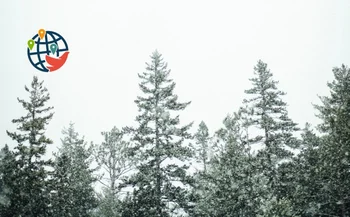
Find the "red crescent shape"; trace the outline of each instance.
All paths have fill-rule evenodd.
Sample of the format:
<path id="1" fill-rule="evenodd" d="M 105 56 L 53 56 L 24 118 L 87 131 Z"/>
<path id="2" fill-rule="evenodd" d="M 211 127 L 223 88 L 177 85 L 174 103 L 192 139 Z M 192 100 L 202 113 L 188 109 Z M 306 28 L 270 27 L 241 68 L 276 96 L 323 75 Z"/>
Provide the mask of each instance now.
<path id="1" fill-rule="evenodd" d="M 49 70 L 51 72 L 56 70 L 63 66 L 67 59 L 69 52 L 65 52 L 63 55 L 58 58 L 55 58 L 47 55 L 45 56 L 46 62 L 51 66 L 47 66 L 47 67 Z"/>

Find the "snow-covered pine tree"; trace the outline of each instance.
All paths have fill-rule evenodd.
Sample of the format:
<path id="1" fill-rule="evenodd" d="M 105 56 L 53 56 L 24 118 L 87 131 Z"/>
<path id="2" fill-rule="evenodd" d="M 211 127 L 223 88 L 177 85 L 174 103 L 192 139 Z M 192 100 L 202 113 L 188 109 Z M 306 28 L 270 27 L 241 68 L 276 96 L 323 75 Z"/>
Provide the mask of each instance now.
<path id="1" fill-rule="evenodd" d="M 207 165 L 209 161 L 210 148 L 209 146 L 210 138 L 208 128 L 204 121 L 201 121 L 199 125 L 199 127 L 195 135 L 196 145 L 194 148 L 195 152 L 195 155 L 197 159 L 197 161 L 203 165 L 203 172 L 205 173 L 207 169 Z"/>
<path id="2" fill-rule="evenodd" d="M 52 174 L 52 180 L 53 182 L 51 194 L 51 216 L 53 217 L 68 216 L 72 216 L 73 211 L 75 203 L 73 205 L 74 197 L 73 192 L 71 188 L 71 184 L 72 180 L 71 181 L 72 172 L 70 171 L 71 163 L 71 159 L 65 154 L 56 155 L 54 163 L 54 171 Z"/>
<path id="3" fill-rule="evenodd" d="M 120 212 L 120 208 L 119 193 L 119 185 L 125 175 L 133 169 L 134 162 L 127 156 L 127 152 L 129 144 L 126 140 L 125 142 L 124 133 L 116 127 L 113 127 L 110 132 L 102 132 L 102 136 L 104 136 L 104 141 L 100 144 L 93 144 L 93 152 L 94 158 L 102 170 L 102 176 L 99 181 L 103 186 L 103 193 L 101 196 L 99 206 L 97 213 L 100 216 L 119 216 Z"/>
<path id="4" fill-rule="evenodd" d="M 316 105 L 315 107 L 318 111 L 318 117 L 323 121 L 318 127 L 322 134 L 324 132 L 324 142 L 320 152 L 324 165 L 322 173 L 325 174 L 323 182 L 323 187 L 324 203 L 320 204 L 320 209 L 325 213 L 329 215 L 340 216 L 350 216 L 350 191 L 348 190 L 350 185 L 350 101 L 350 70 L 347 66 L 343 65 L 340 67 L 335 67 L 333 70 L 335 80 L 327 84 L 331 92 L 329 97 L 320 97 L 323 105 Z"/>
<path id="5" fill-rule="evenodd" d="M 323 176 L 321 168 L 324 166 L 323 160 L 320 154 L 320 148 L 322 144 L 322 139 L 316 135 L 312 129 L 310 124 L 306 123 L 305 127 L 301 135 L 302 136 L 302 140 L 300 148 L 300 152 L 290 164 L 286 164 L 286 166 L 291 171 L 285 174 L 280 173 L 281 181 L 285 184 L 283 187 L 285 197 L 291 202 L 293 215 L 291 216 L 316 216 L 321 215 L 322 211 L 319 209 L 318 204 L 323 204 L 324 196 L 321 190 L 323 187 Z"/>
<path id="6" fill-rule="evenodd" d="M 15 211 L 10 208 L 14 208 L 13 203 L 11 207 L 11 198 L 14 198 L 13 194 L 16 193 L 16 186 L 14 181 L 15 177 L 16 166 L 15 157 L 12 151 L 10 150 L 9 149 L 8 145 L 4 145 L 6 146 L 0 150 L 0 216 L 13 216 L 15 215 Z"/>
<path id="7" fill-rule="evenodd" d="M 16 164 L 17 164 L 15 172 L 16 175 L 13 181 L 16 185 L 16 191 L 11 198 L 11 208 L 16 212 L 14 216 L 24 216 L 35 217 L 48 216 L 49 194 L 47 186 L 47 177 L 48 173 L 45 167 L 47 166 L 51 166 L 51 160 L 44 160 L 43 157 L 46 152 L 46 146 L 53 143 L 50 139 L 45 136 L 46 127 L 53 116 L 53 113 L 49 112 L 54 108 L 46 106 L 46 104 L 50 98 L 48 91 L 43 85 L 43 81 L 40 82 L 35 75 L 31 84 L 31 88 L 25 86 L 25 90 L 30 94 L 29 102 L 18 98 L 19 102 L 28 114 L 17 119 L 12 120 L 18 127 L 16 132 L 11 132 L 7 131 L 8 136 L 12 138 L 17 143 L 15 148 Z"/>
<path id="8" fill-rule="evenodd" d="M 52 197 L 54 201 L 53 204 L 70 207 L 65 210 L 71 212 L 63 214 L 66 216 L 90 216 L 93 210 L 97 205 L 97 201 L 94 190 L 93 185 L 96 181 L 96 179 L 93 174 L 95 170 L 91 168 L 92 156 L 90 148 L 84 140 L 84 138 L 80 138 L 78 133 L 74 130 L 74 124 L 70 123 L 69 128 L 62 131 L 64 138 L 60 140 L 62 141 L 62 145 L 57 155 L 58 157 L 56 161 L 56 169 L 54 172 L 53 186 L 54 194 Z M 60 204 L 61 199 L 65 199 L 66 204 Z M 57 192 L 61 189 L 67 192 Z M 62 185 L 66 186 L 65 188 L 61 188 Z M 56 209 L 60 209 L 60 207 L 56 207 Z M 64 196 L 67 198 L 60 198 Z"/>
<path id="9" fill-rule="evenodd" d="M 240 112 L 226 117 L 223 123 L 224 127 L 218 130 L 214 135 L 215 145 L 222 147 L 213 158 L 208 169 L 207 180 L 207 184 L 204 193 L 204 199 L 199 204 L 202 211 L 202 215 L 213 216 L 258 216 L 260 209 L 260 196 L 259 188 L 261 184 L 259 174 L 255 173 L 257 163 L 250 152 L 250 147 L 245 144 L 245 128 L 244 121 L 241 116 Z"/>
<path id="10" fill-rule="evenodd" d="M 210 139 L 208 128 L 204 121 L 201 121 L 197 130 L 194 136 L 195 141 L 195 145 L 191 145 L 194 151 L 194 155 L 196 162 L 200 164 L 200 169 L 197 169 L 197 165 L 195 167 L 197 171 L 194 175 L 193 173 L 194 185 L 192 191 L 192 202 L 196 204 L 195 209 L 191 210 L 190 216 L 205 216 L 203 209 L 201 207 L 202 205 L 205 206 L 205 189 L 207 185 L 206 175 L 207 169 L 210 159 L 209 157 L 210 153 L 210 148 L 211 137 Z"/>
<path id="11" fill-rule="evenodd" d="M 190 148 L 184 145 L 184 141 L 192 137 L 188 131 L 193 123 L 183 126 L 179 126 L 180 120 L 177 114 L 174 118 L 170 112 L 174 112 L 184 110 L 191 102 L 179 103 L 178 98 L 173 92 L 175 86 L 175 82 L 168 78 L 170 72 L 167 68 L 167 63 L 164 62 L 161 54 L 156 51 L 151 56 L 152 62 L 147 64 L 146 71 L 142 74 L 138 74 L 141 81 L 139 86 L 145 96 L 138 96 L 135 102 L 139 109 L 140 114 L 135 118 L 139 125 L 135 128 L 127 128 L 125 129 L 133 133 L 133 140 L 134 146 L 131 153 L 139 159 L 136 174 L 132 176 L 128 183 L 134 186 L 133 199 L 133 216 L 162 217 L 169 216 L 181 210 L 185 210 L 188 206 L 187 199 L 188 192 L 186 188 L 190 179 L 186 172 L 188 167 L 185 163 L 192 155 Z"/>
<path id="12" fill-rule="evenodd" d="M 256 136 L 249 138 L 248 144 L 255 147 L 258 146 L 262 146 L 257 154 L 261 164 L 261 171 L 265 176 L 267 183 L 267 187 L 265 197 L 266 204 L 265 210 L 270 209 L 274 209 L 273 207 L 278 206 L 279 200 L 279 194 L 276 190 L 279 184 L 277 180 L 277 168 L 279 164 L 293 156 L 293 153 L 287 148 L 296 148 L 298 145 L 298 141 L 293 135 L 298 129 L 296 125 L 288 116 L 287 105 L 281 98 L 285 93 L 277 89 L 278 82 L 273 80 L 273 75 L 267 67 L 267 64 L 259 60 L 257 64 L 254 68 L 255 77 L 249 80 L 252 82 L 252 88 L 245 91 L 249 98 L 243 101 L 247 118 L 248 127 L 250 132 L 256 132 Z M 273 211 L 269 211 L 268 215 L 272 215 Z M 280 213 L 273 213 L 278 216 Z"/>

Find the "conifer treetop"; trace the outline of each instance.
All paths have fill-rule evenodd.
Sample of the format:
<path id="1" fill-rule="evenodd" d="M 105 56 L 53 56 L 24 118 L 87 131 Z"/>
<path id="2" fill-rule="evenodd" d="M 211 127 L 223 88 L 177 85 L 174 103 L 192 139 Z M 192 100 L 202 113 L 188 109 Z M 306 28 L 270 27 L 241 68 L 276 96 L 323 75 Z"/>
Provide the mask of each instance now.
<path id="1" fill-rule="evenodd" d="M 271 104 L 282 107 L 288 105 L 280 99 L 280 96 L 286 95 L 286 93 L 282 91 L 278 90 L 277 85 L 280 82 L 273 80 L 273 75 L 267 67 L 267 64 L 260 60 L 259 60 L 256 66 L 254 66 L 254 74 L 256 77 L 248 79 L 252 82 L 253 87 L 251 89 L 245 90 L 246 94 L 258 95 L 257 97 L 249 100 L 244 100 L 244 103 L 246 103 L 260 99 L 262 101 L 256 105 L 258 107 L 268 108 L 266 107 Z M 273 109 L 271 112 L 274 113 Z"/>
<path id="2" fill-rule="evenodd" d="M 343 64 L 341 67 L 337 67 L 333 68 L 334 79 L 332 82 L 328 82 L 327 85 L 330 89 L 330 96 L 319 96 L 320 99 L 323 105 L 313 105 L 318 111 L 317 117 L 324 121 L 317 127 L 322 132 L 329 132 L 333 128 L 334 130 L 335 123 L 341 121 L 340 116 L 343 115 L 345 119 L 347 115 L 347 111 L 350 106 L 350 69 Z M 343 130 L 343 128 L 338 130 Z"/>
<path id="3" fill-rule="evenodd" d="M 25 90 L 30 94 L 29 101 L 22 99 L 18 99 L 18 101 L 27 112 L 27 114 L 17 119 L 13 119 L 12 122 L 18 125 L 17 131 L 24 133 L 12 132 L 7 131 L 7 134 L 14 140 L 21 144 L 26 141 L 28 141 L 30 145 L 35 145 L 39 146 L 41 145 L 52 144 L 52 140 L 48 138 L 44 135 L 45 131 L 45 127 L 49 122 L 52 118 L 54 113 L 50 112 L 54 107 L 45 105 L 50 98 L 47 88 L 43 86 L 44 81 L 39 81 L 37 76 L 34 76 L 29 89 L 26 85 Z M 41 151 L 45 151 L 44 147 Z"/>
<path id="4" fill-rule="evenodd" d="M 159 109 L 156 111 L 160 112 L 159 108 L 162 107 L 166 109 L 175 111 L 182 110 L 188 106 L 192 102 L 180 103 L 177 102 L 178 96 L 173 93 L 174 89 L 176 85 L 174 81 L 168 77 L 171 70 L 167 68 L 167 63 L 163 60 L 162 56 L 158 51 L 154 51 L 151 56 L 151 63 L 146 63 L 146 71 L 138 75 L 141 80 L 139 86 L 142 92 L 149 96 L 147 97 L 142 97 L 138 96 L 135 102 L 138 106 L 140 110 L 145 109 L 147 110 L 152 109 Z M 158 108 L 153 108 L 156 104 Z"/>
<path id="5" fill-rule="evenodd" d="M 296 141 L 293 137 L 293 132 L 298 131 L 299 129 L 296 124 L 289 118 L 287 108 L 287 103 L 284 102 L 281 97 L 287 94 L 277 88 L 278 81 L 273 80 L 273 75 L 267 67 L 267 64 L 260 60 L 254 68 L 254 73 L 256 77 L 249 79 L 252 83 L 253 87 L 245 91 L 245 93 L 252 97 L 243 101 L 245 107 L 240 110 L 248 116 L 247 124 L 254 125 L 265 131 L 265 145 L 273 141 L 280 143 L 284 140 L 284 143 L 289 146 L 294 147 L 298 145 Z M 260 140 L 264 137 L 261 137 L 256 140 Z"/>

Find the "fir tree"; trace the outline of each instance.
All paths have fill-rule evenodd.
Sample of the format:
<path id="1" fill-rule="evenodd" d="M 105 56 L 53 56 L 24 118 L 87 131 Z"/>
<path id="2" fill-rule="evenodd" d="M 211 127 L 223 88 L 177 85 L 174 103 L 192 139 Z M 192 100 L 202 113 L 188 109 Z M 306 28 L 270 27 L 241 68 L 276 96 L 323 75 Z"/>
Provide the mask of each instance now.
<path id="1" fill-rule="evenodd" d="M 302 134 L 302 141 L 299 155 L 288 165 L 288 169 L 292 171 L 283 176 L 281 181 L 286 184 L 284 190 L 288 189 L 285 195 L 291 202 L 293 205 L 293 211 L 294 215 L 300 215 L 304 216 L 313 215 L 320 215 L 322 211 L 319 209 L 318 204 L 323 204 L 324 196 L 321 191 L 323 184 L 321 169 L 323 166 L 323 159 L 321 159 L 320 150 L 322 143 L 321 138 L 317 136 L 311 128 L 311 125 L 307 123 Z M 289 175 L 293 173 L 293 176 Z"/>
<path id="2" fill-rule="evenodd" d="M 11 199 L 15 196 L 12 194 L 16 193 L 16 187 L 17 187 L 14 182 L 15 174 L 15 165 L 16 167 L 15 157 L 12 151 L 10 150 L 9 149 L 8 145 L 4 145 L 6 146 L 0 150 L 0 216 L 13 216 L 15 215 L 15 211 L 10 208 L 12 208 L 14 204 L 11 204 Z"/>
<path id="3" fill-rule="evenodd" d="M 97 179 L 93 175 L 94 170 L 90 168 L 92 157 L 91 151 L 84 139 L 79 137 L 79 134 L 75 131 L 73 123 L 71 123 L 68 129 L 64 129 L 62 132 L 65 137 L 62 140 L 62 146 L 59 150 L 57 159 L 56 160 L 56 169 L 54 172 L 54 178 L 53 182 L 54 194 L 52 203 L 58 205 L 53 208 L 57 210 L 64 209 L 68 212 L 63 214 L 67 216 L 81 217 L 90 216 L 93 210 L 97 205 L 97 201 L 94 190 L 93 185 Z M 64 199 L 66 204 L 61 203 Z M 55 213 L 59 215 L 63 213 Z"/>
<path id="4" fill-rule="evenodd" d="M 207 125 L 202 121 L 199 125 L 199 127 L 197 133 L 195 134 L 195 138 L 197 146 L 195 148 L 196 157 L 199 162 L 202 163 L 204 171 L 205 172 L 206 172 L 209 159 L 209 141 L 210 139 Z"/>
<path id="5" fill-rule="evenodd" d="M 51 206 L 52 204 L 51 212 L 51 216 L 57 217 L 62 216 L 73 216 L 74 205 L 74 195 L 72 189 L 72 173 L 70 169 L 72 162 L 70 157 L 65 154 L 60 155 L 56 156 L 54 167 L 54 171 L 52 176 L 53 178 L 53 191 L 51 191 Z"/>
<path id="6" fill-rule="evenodd" d="M 298 142 L 294 136 L 293 133 L 298 130 L 295 123 L 288 117 L 287 106 L 285 102 L 280 98 L 285 95 L 285 93 L 277 89 L 278 82 L 272 79 L 273 75 L 267 68 L 267 64 L 259 60 L 257 64 L 254 68 L 255 77 L 249 80 L 252 82 L 253 87 L 245 92 L 250 97 L 243 101 L 245 107 L 243 110 L 246 114 L 248 127 L 251 132 L 256 131 L 258 135 L 250 138 L 247 141 L 250 146 L 262 145 L 262 148 L 258 152 L 258 157 L 261 163 L 261 167 L 260 169 L 267 181 L 265 210 L 272 209 L 275 205 L 271 206 L 266 202 L 278 204 L 280 199 L 277 191 L 279 183 L 277 177 L 278 176 L 277 169 L 278 165 L 284 161 L 291 158 L 294 154 L 287 148 L 297 148 Z M 274 213 L 274 215 L 281 215 L 278 213 Z"/>
<path id="7" fill-rule="evenodd" d="M 318 128 L 324 135 L 323 139 L 324 141 L 320 151 L 321 156 L 320 157 L 327 166 L 322 168 L 322 174 L 324 174 L 322 192 L 324 196 L 324 203 L 320 205 L 320 210 L 328 215 L 345 216 L 350 216 L 350 191 L 348 190 L 350 185 L 350 100 L 350 70 L 347 66 L 343 65 L 339 68 L 337 67 L 333 69 L 335 80 L 327 84 L 331 92 L 329 97 L 320 97 L 323 105 L 317 105 L 315 106 L 318 111 L 318 116 L 322 121 Z"/>
<path id="8" fill-rule="evenodd" d="M 222 148 L 211 161 L 210 167 L 206 176 L 208 181 L 205 187 L 205 191 L 203 199 L 199 204 L 199 208 L 202 212 L 201 216 L 258 216 L 261 212 L 260 208 L 261 202 L 259 188 L 261 184 L 259 174 L 256 174 L 256 162 L 250 152 L 250 147 L 245 144 L 245 129 L 244 122 L 239 113 L 235 113 L 234 116 L 227 116 L 224 121 L 224 127 L 217 131 L 215 135 L 216 141 L 216 147 L 220 142 Z"/>
<path id="9" fill-rule="evenodd" d="M 188 186 L 189 178 L 186 173 L 188 167 L 185 163 L 191 156 L 191 149 L 183 145 L 184 140 L 192 138 L 188 131 L 192 124 L 179 127 L 180 122 L 179 115 L 173 116 L 170 112 L 180 111 L 186 108 L 190 103 L 178 103 L 178 97 L 173 92 L 175 86 L 175 82 L 168 78 L 170 72 L 167 68 L 167 64 L 162 60 L 162 55 L 156 51 L 151 56 L 152 62 L 147 65 L 146 72 L 139 74 L 141 81 L 139 86 L 145 96 L 138 96 L 135 102 L 139 109 L 140 114 L 135 118 L 139 125 L 135 128 L 127 128 L 127 130 L 133 133 L 133 140 L 134 146 L 130 152 L 132 156 L 136 156 L 139 160 L 136 174 L 132 176 L 128 183 L 136 187 L 133 194 L 133 216 L 145 216 L 149 217 L 156 216 L 161 217 L 168 216 L 182 209 L 188 208 L 187 198 L 188 192 L 183 186 Z"/>
<path id="10" fill-rule="evenodd" d="M 117 198 L 116 195 L 107 188 L 104 188 L 102 193 L 98 193 L 99 200 L 98 202 L 98 206 L 94 212 L 93 216 L 100 217 L 108 217 L 112 216 L 114 217 L 118 217 L 122 216 L 122 211 L 126 209 L 122 206 L 123 201 Z"/>
<path id="11" fill-rule="evenodd" d="M 195 182 L 192 191 L 192 197 L 191 202 L 195 203 L 197 204 L 195 209 L 191 211 L 190 216 L 204 216 L 205 199 L 206 195 L 205 194 L 207 183 L 207 169 L 209 162 L 209 145 L 210 139 L 208 129 L 205 123 L 202 121 L 199 125 L 198 129 L 194 136 L 196 145 L 193 148 L 195 154 L 196 162 L 201 163 L 202 169 L 196 172 L 193 176 Z"/>
<path id="12" fill-rule="evenodd" d="M 38 78 L 34 76 L 30 89 L 25 85 L 25 89 L 30 95 L 29 101 L 18 99 L 19 102 L 27 112 L 27 114 L 17 119 L 12 120 L 12 122 L 18 125 L 17 132 L 6 132 L 17 144 L 15 148 L 16 164 L 15 176 L 13 181 L 16 185 L 16 191 L 11 199 L 11 209 L 15 210 L 16 214 L 15 215 L 39 217 L 48 215 L 49 195 L 47 184 L 47 177 L 48 173 L 45 167 L 51 165 L 51 161 L 42 159 L 46 152 L 46 146 L 53 143 L 50 139 L 45 136 L 45 127 L 51 119 L 54 114 L 49 112 L 54 108 L 52 107 L 47 107 L 46 104 L 50 98 L 48 91 L 43 85 L 43 81 L 39 82 Z"/>

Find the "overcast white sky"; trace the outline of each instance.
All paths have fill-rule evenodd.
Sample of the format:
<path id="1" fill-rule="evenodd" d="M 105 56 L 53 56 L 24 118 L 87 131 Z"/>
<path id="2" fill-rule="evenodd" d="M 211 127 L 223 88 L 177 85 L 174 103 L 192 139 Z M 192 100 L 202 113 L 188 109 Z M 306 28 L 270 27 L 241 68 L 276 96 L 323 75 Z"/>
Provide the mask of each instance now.
<path id="1" fill-rule="evenodd" d="M 119 127 L 132 124 L 137 113 L 137 108 L 134 101 L 139 93 L 137 73 L 143 72 L 150 55 L 156 48 L 162 54 L 172 72 L 171 76 L 177 84 L 175 91 L 181 101 L 192 101 L 191 105 L 182 113 L 182 123 L 194 121 L 196 127 L 201 120 L 205 121 L 212 132 L 220 127 L 224 117 L 238 108 L 244 97 L 244 90 L 250 88 L 249 78 L 253 76 L 253 68 L 259 58 L 265 61 L 276 79 L 280 81 L 279 88 L 287 93 L 285 100 L 289 105 L 289 112 L 292 119 L 303 126 L 305 122 L 317 123 L 311 103 L 319 103 L 317 96 L 328 94 L 327 81 L 333 80 L 332 67 L 350 63 L 350 1 L 313 1 L 309 0 L 277 1 L 203 1 L 186 0 L 168 1 L 143 0 L 137 1 L 86 1 L 48 1 L 0 0 L 1 49 L 0 54 L 0 146 L 6 144 L 15 145 L 6 135 L 6 130 L 15 130 L 15 125 L 10 121 L 25 114 L 21 106 L 17 101 L 17 97 L 29 99 L 23 87 L 30 84 L 34 74 L 44 81 L 51 95 L 50 105 L 55 106 L 55 114 L 47 130 L 49 136 L 56 144 L 60 144 L 61 130 L 71 121 L 75 122 L 76 130 L 88 140 L 98 142 L 102 140 L 101 131 L 109 130 L 115 125 Z M 42 73 L 33 68 L 27 58 L 27 41 L 41 28 L 57 32 L 65 38 L 69 46 L 70 54 L 66 63 L 61 69 L 52 73 Z"/>

